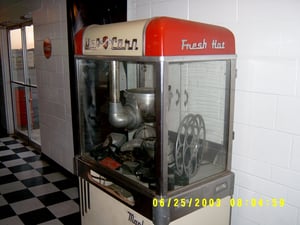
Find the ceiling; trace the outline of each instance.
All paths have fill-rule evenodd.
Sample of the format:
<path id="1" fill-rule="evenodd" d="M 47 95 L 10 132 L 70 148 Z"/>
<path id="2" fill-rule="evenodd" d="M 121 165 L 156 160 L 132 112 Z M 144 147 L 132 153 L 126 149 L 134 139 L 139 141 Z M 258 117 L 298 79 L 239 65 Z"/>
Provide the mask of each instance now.
<path id="1" fill-rule="evenodd" d="M 0 28 L 3 27 L 10 27 L 17 26 L 21 24 L 27 23 L 32 21 L 32 12 L 37 9 L 41 8 L 41 0 L 0 0 Z"/>

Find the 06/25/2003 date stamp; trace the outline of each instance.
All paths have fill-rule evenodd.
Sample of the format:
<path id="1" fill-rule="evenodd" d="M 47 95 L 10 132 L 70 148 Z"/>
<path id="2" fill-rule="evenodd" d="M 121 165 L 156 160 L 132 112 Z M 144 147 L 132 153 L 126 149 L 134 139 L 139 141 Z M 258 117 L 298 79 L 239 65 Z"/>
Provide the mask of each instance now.
<path id="1" fill-rule="evenodd" d="M 212 198 L 153 198 L 153 207 L 170 207 L 181 208 L 190 207 L 188 208 L 195 207 L 199 207 L 197 208 L 206 207 L 221 207 L 224 202 L 219 198 L 214 199 Z M 286 201 L 282 198 L 276 198 L 266 199 L 258 198 L 260 199 L 254 198 L 249 199 L 235 198 L 231 198 L 229 201 L 230 206 L 233 207 L 284 207 Z"/>

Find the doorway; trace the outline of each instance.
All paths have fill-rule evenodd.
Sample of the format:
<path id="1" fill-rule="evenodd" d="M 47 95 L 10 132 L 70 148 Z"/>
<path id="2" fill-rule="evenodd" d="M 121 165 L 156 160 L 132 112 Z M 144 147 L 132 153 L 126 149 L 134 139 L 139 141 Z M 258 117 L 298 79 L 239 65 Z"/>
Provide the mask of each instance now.
<path id="1" fill-rule="evenodd" d="M 29 141 L 40 146 L 40 135 L 38 102 L 37 79 L 34 58 L 34 29 L 33 25 L 24 25 L 24 26 L 8 30 L 9 50 L 10 73 L 13 113 L 15 133 L 19 134 L 24 137 L 28 138 Z"/>

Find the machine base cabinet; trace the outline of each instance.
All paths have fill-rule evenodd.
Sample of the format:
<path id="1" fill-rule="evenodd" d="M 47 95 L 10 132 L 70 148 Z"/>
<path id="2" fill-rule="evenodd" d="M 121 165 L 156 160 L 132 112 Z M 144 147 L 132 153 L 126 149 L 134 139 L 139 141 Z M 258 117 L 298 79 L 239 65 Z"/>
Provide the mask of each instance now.
<path id="1" fill-rule="evenodd" d="M 80 183 L 81 202 L 80 202 L 82 214 L 81 215 L 81 219 L 82 225 L 133 225 L 131 224 L 140 225 L 156 225 L 155 223 L 127 206 L 93 185 L 85 181 L 81 180 Z M 219 206 L 201 208 L 176 220 L 169 223 L 171 225 L 197 225 L 201 224 L 210 225 L 230 225 L 230 196 L 221 199 Z"/>
<path id="2" fill-rule="evenodd" d="M 106 193 L 100 189 L 89 183 L 85 181 L 84 187 L 80 186 L 80 193 L 85 193 L 85 196 L 81 198 L 81 203 L 80 201 L 82 211 L 81 218 L 82 225 L 130 225 L 134 224 L 147 225 L 153 225 L 152 221 L 151 221 L 128 207 L 124 204 L 120 202 Z M 81 188 L 86 188 L 85 192 Z"/>

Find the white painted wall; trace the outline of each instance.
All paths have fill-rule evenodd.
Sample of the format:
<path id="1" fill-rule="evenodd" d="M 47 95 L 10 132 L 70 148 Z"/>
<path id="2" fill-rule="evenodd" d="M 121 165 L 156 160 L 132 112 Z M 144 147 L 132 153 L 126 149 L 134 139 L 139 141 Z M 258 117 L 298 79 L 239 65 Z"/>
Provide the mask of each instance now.
<path id="1" fill-rule="evenodd" d="M 35 62 L 38 81 L 39 105 L 40 110 L 41 148 L 43 153 L 71 172 L 73 172 L 73 160 L 74 154 L 72 130 L 71 108 L 70 91 L 68 50 L 67 27 L 67 18 L 66 1 L 56 0 L 41 0 L 41 8 L 33 13 L 34 32 L 35 44 Z M 43 39 L 50 38 L 52 45 L 52 56 L 48 59 L 44 58 L 43 47 Z"/>
<path id="2" fill-rule="evenodd" d="M 299 72 L 300 48 L 300 1 L 294 0 L 229 0 L 225 1 L 219 0 L 128 0 L 128 20 L 147 18 L 155 16 L 170 16 L 220 25 L 231 29 L 235 35 L 238 59 L 237 63 L 238 75 L 236 82 L 236 96 L 234 128 L 235 132 L 235 139 L 233 145 L 233 169 L 236 175 L 234 199 L 241 198 L 244 202 L 243 207 L 234 207 L 232 213 L 232 225 L 300 225 L 300 76 Z M 270 206 L 257 207 L 245 206 L 245 200 L 257 199 L 269 200 L 283 198 L 286 204 L 283 208 Z"/>

